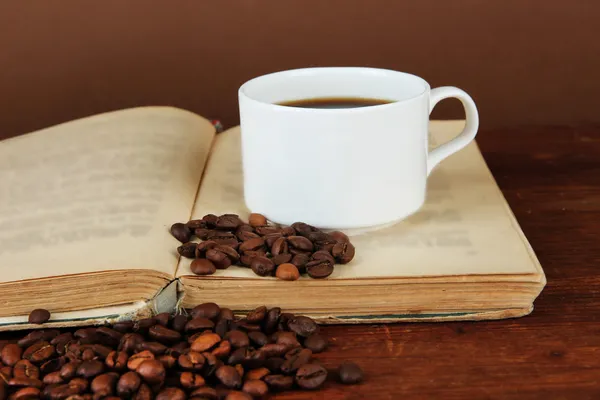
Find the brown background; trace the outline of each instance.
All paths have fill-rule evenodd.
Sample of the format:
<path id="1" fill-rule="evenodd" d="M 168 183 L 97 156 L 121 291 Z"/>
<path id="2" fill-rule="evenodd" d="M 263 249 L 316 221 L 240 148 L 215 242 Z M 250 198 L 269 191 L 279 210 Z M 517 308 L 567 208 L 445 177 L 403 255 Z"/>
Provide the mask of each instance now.
<path id="1" fill-rule="evenodd" d="M 236 88 L 250 77 L 282 69 L 311 66 L 350 65 L 386 67 L 414 73 L 427 79 L 433 86 L 456 85 L 468 91 L 479 105 L 483 130 L 533 124 L 568 125 L 600 123 L 597 98 L 600 91 L 600 2 L 591 0 L 460 0 L 450 1 L 428 0 L 250 0 L 224 1 L 210 0 L 157 2 L 141 0 L 119 1 L 34 1 L 0 0 L 0 137 L 10 136 L 86 115 L 137 105 L 168 104 L 186 108 L 208 117 L 222 119 L 227 126 L 238 123 Z M 458 117 L 463 113 L 456 103 L 448 102 L 436 110 L 433 117 Z"/>

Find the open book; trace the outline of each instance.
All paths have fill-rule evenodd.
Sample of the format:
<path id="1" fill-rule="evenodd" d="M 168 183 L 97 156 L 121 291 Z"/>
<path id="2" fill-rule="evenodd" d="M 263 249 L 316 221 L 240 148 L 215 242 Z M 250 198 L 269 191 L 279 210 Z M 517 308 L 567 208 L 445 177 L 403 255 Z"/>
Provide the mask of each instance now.
<path id="1" fill-rule="evenodd" d="M 53 313 L 47 327 L 96 323 L 124 318 L 140 317 L 210 301 L 243 312 L 261 305 L 278 306 L 288 311 L 310 315 L 325 323 L 507 318 L 526 315 L 545 284 L 545 275 L 486 165 L 475 143 L 440 164 L 429 178 L 426 206 L 404 222 L 366 232 L 349 232 L 357 254 L 350 264 L 338 266 L 329 278 L 321 280 L 306 278 L 291 282 L 256 276 L 250 269 L 234 266 L 207 277 L 194 276 L 189 269 L 190 259 L 180 259 L 176 251 L 178 243 L 169 233 L 170 224 L 209 214 L 237 213 L 245 220 L 249 212 L 244 206 L 239 127 L 217 134 L 211 122 L 188 111 L 167 107 L 143 107 L 108 113 L 78 120 L 0 142 L 0 329 L 29 328 L 26 315 L 35 308 L 47 308 Z M 433 122 L 430 126 L 432 143 L 447 141 L 463 128 L 463 121 Z"/>

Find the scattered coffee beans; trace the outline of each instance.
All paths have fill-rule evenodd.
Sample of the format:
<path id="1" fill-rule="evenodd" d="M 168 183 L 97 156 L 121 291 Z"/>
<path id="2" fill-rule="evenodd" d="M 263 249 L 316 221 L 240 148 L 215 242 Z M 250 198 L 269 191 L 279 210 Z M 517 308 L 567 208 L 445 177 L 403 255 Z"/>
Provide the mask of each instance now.
<path id="1" fill-rule="evenodd" d="M 61 331 L 53 329 L 32 331 L 17 342 L 5 344 L 0 351 L 0 399 L 65 399 L 76 400 L 113 399 L 156 400 L 199 399 L 245 399 L 262 398 L 273 392 L 295 389 L 314 390 L 321 388 L 329 377 L 328 370 L 313 356 L 327 348 L 327 340 L 320 334 L 318 325 L 310 318 L 281 312 L 279 308 L 260 307 L 252 311 L 244 318 L 235 318 L 231 310 L 212 303 L 206 303 L 189 310 L 187 314 L 169 315 L 165 313 L 135 322 L 121 322 L 112 326 L 95 327 Z M 347 385 L 363 381 L 363 372 L 355 363 L 345 362 L 337 370 L 338 380 Z M 237 223 L 232 216 L 220 221 L 221 226 L 230 226 Z"/>
<path id="2" fill-rule="evenodd" d="M 171 234 L 183 244 L 176 249 L 182 257 L 193 259 L 189 268 L 195 275 L 210 275 L 215 273 L 217 269 L 226 269 L 232 265 L 251 268 L 254 273 L 260 276 L 275 276 L 282 280 L 297 280 L 303 273 L 314 279 L 325 279 L 333 273 L 335 264 L 346 264 L 355 257 L 355 248 L 344 233 L 337 231 L 326 233 L 310 225 L 300 222 L 295 223 L 287 227 L 268 225 L 266 217 L 260 214 L 250 214 L 248 223 L 243 222 L 236 214 L 226 214 L 219 216 L 208 214 L 201 219 L 172 224 Z M 199 243 L 191 241 L 194 236 L 203 241 Z"/>

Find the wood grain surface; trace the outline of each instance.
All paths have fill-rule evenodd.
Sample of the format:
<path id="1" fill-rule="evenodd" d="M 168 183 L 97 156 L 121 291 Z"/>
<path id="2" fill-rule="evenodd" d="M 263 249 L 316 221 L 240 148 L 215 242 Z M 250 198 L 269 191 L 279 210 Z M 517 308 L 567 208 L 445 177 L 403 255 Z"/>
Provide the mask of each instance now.
<path id="1" fill-rule="evenodd" d="M 287 393 L 271 397 L 281 399 L 586 399 L 600 399 L 600 127 L 580 128 L 539 127 L 480 132 L 478 141 L 490 168 L 539 258 L 547 276 L 548 284 L 536 302 L 533 313 L 523 318 L 488 322 L 430 323 L 323 327 L 323 331 L 331 343 L 329 351 L 318 356 L 326 366 L 333 367 L 344 360 L 353 360 L 366 371 L 366 382 L 353 386 L 344 386 L 329 381 L 323 391 Z M 2 334 L 0 340 L 13 338 L 15 334 Z"/>

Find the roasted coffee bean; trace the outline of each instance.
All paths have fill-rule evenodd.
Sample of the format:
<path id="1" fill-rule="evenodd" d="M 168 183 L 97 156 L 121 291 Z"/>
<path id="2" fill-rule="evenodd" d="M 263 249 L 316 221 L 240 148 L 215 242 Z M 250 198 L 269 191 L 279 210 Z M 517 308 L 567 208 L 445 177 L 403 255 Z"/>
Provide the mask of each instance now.
<path id="1" fill-rule="evenodd" d="M 290 226 L 286 227 L 281 228 L 280 232 L 282 236 L 286 237 L 293 236 L 297 236 L 297 234 L 294 228 Z"/>
<path id="2" fill-rule="evenodd" d="M 333 246 L 332 250 L 332 254 L 339 263 L 344 264 L 348 263 L 354 258 L 355 254 L 355 248 L 353 244 L 349 242 L 340 242 L 342 243 L 337 243 Z"/>
<path id="3" fill-rule="evenodd" d="M 40 389 L 33 387 L 27 387 L 18 390 L 10 396 L 9 400 L 28 400 L 39 399 L 41 394 Z M 0 397 L 0 398 L 4 399 L 6 397 Z"/>
<path id="4" fill-rule="evenodd" d="M 199 374 L 191 372 L 183 372 L 180 376 L 180 383 L 182 387 L 188 390 L 192 390 L 201 387 L 205 385 L 205 381 L 203 377 Z"/>
<path id="5" fill-rule="evenodd" d="M 191 258 L 191 259 L 195 258 L 196 251 L 197 247 L 197 244 L 193 242 L 189 242 L 181 245 L 182 246 L 177 247 L 177 251 L 182 257 Z"/>
<path id="6" fill-rule="evenodd" d="M 281 313 L 278 326 L 278 330 L 281 331 L 287 331 L 288 329 L 287 325 L 288 321 L 294 318 L 294 314 L 290 313 Z M 278 334 L 278 333 L 279 332 L 275 333 Z"/>
<path id="7" fill-rule="evenodd" d="M 50 313 L 48 310 L 44 309 L 35 309 L 29 314 L 28 321 L 31 324 L 42 324 L 46 322 L 50 319 Z"/>
<path id="8" fill-rule="evenodd" d="M 134 325 L 133 330 L 137 332 L 146 333 L 150 327 L 156 325 L 156 320 L 153 318 L 144 318 L 137 321 L 135 321 Z"/>
<path id="9" fill-rule="evenodd" d="M 328 344 L 326 339 L 324 339 L 321 335 L 317 334 L 312 334 L 304 340 L 304 346 L 309 349 L 314 353 L 319 353 L 325 350 Z"/>
<path id="10" fill-rule="evenodd" d="M 297 254 L 295 255 L 294 255 L 290 262 L 295 265 L 300 273 L 305 273 L 306 269 L 306 265 L 310 260 L 310 256 L 306 254 Z"/>
<path id="11" fill-rule="evenodd" d="M 280 228 L 278 228 L 274 226 L 263 226 L 259 227 L 255 227 L 255 232 L 262 236 L 265 236 L 271 234 L 276 234 L 274 233 L 280 234 Z"/>
<path id="12" fill-rule="evenodd" d="M 225 400 L 252 400 L 252 396 L 249 394 L 244 392 L 236 391 L 230 391 L 225 398 Z"/>
<path id="13" fill-rule="evenodd" d="M 0 351 L 0 356 L 3 363 L 8 366 L 14 366 L 21 358 L 23 351 L 17 344 L 9 343 L 3 347 L 1 353 Z"/>
<path id="14" fill-rule="evenodd" d="M 83 350 L 81 357 L 81 359 L 85 361 L 94 359 L 95 358 L 95 354 L 93 350 L 91 348 L 87 348 Z"/>
<path id="15" fill-rule="evenodd" d="M 318 231 L 318 229 L 308 224 L 301 222 L 296 222 L 291 225 L 299 235 L 300 235 L 304 236 L 312 232 Z"/>
<path id="16" fill-rule="evenodd" d="M 25 348 L 30 346 L 39 341 L 49 341 L 58 336 L 61 333 L 57 330 L 36 330 L 31 332 L 24 337 L 18 340 L 17 343 L 20 347 Z"/>
<path id="17" fill-rule="evenodd" d="M 269 310 L 263 322 L 264 324 L 263 329 L 266 334 L 271 334 L 276 331 L 279 320 L 279 317 L 281 313 L 281 309 L 278 307 L 274 307 Z"/>
<path id="18" fill-rule="evenodd" d="M 268 249 L 271 249 L 276 240 L 284 236 L 279 232 L 275 232 L 277 233 L 271 233 L 264 236 L 263 237 L 265 244 Z"/>
<path id="19" fill-rule="evenodd" d="M 254 273 L 260 276 L 271 276 L 274 270 L 275 270 L 275 266 L 273 262 L 269 259 L 265 257 L 255 257 L 252 262 L 251 267 Z"/>
<path id="20" fill-rule="evenodd" d="M 17 377 L 23 377 L 36 379 L 40 379 L 40 372 L 39 368 L 27 360 L 19 360 L 14 366 L 12 370 L 12 376 Z"/>
<path id="21" fill-rule="evenodd" d="M 219 344 L 215 349 L 213 349 L 211 353 L 215 356 L 219 358 L 224 358 L 229 356 L 231 352 L 232 348 L 230 342 L 227 340 L 222 340 Z"/>
<path id="22" fill-rule="evenodd" d="M 218 231 L 213 231 L 208 234 L 208 239 L 213 241 L 220 245 L 223 245 L 232 247 L 235 249 L 237 249 L 239 245 L 239 242 L 237 238 L 234 234 L 230 232 Z"/>
<path id="23" fill-rule="evenodd" d="M 195 332 L 201 330 L 206 330 L 214 328 L 215 325 L 214 322 L 207 318 L 200 317 L 190 320 L 185 326 L 185 332 Z"/>
<path id="24" fill-rule="evenodd" d="M 100 338 L 97 332 L 97 328 L 84 328 L 76 330 L 74 334 L 75 338 L 79 339 L 79 344 L 90 344 L 99 342 Z"/>
<path id="25" fill-rule="evenodd" d="M 169 354 L 164 354 L 160 356 L 159 355 L 158 359 L 163 365 L 166 370 L 171 369 L 175 366 L 177 362 L 177 358 L 173 355 Z"/>
<path id="26" fill-rule="evenodd" d="M 220 382 L 224 385 L 229 388 L 235 389 L 236 388 L 240 388 L 242 383 L 242 379 L 239 373 L 234 367 L 230 366 L 222 366 L 216 371 L 215 375 Z"/>
<path id="27" fill-rule="evenodd" d="M 286 353 L 285 356 L 286 361 L 280 366 L 281 371 L 285 374 L 291 374 L 295 372 L 299 368 L 305 364 L 309 362 L 312 356 L 312 351 L 308 349 L 296 348 Z"/>
<path id="28" fill-rule="evenodd" d="M 142 351 L 146 350 L 149 351 L 156 356 L 162 355 L 166 352 L 167 348 L 167 346 L 161 343 L 157 342 L 142 342 L 138 347 L 138 351 Z"/>
<path id="29" fill-rule="evenodd" d="M 272 244 L 271 249 L 271 254 L 275 256 L 279 254 L 286 254 L 289 252 L 288 241 L 285 237 L 281 236 Z"/>
<path id="30" fill-rule="evenodd" d="M 133 397 L 132 399 L 135 400 L 152 400 L 154 397 L 152 391 L 148 385 L 144 383 L 142 383 L 139 388 L 137 392 Z"/>
<path id="31" fill-rule="evenodd" d="M 200 352 L 206 351 L 212 348 L 218 344 L 221 340 L 220 336 L 214 333 L 207 333 L 200 336 L 194 340 L 190 347 L 192 351 Z"/>
<path id="32" fill-rule="evenodd" d="M 59 373 L 61 377 L 65 380 L 70 380 L 70 379 L 74 378 L 77 371 L 77 369 L 81 363 L 81 361 L 71 361 L 63 366 L 60 370 Z"/>
<path id="33" fill-rule="evenodd" d="M 217 269 L 225 269 L 229 268 L 232 264 L 231 259 L 224 252 L 220 251 L 215 248 L 206 251 L 206 259 L 211 261 Z"/>
<path id="34" fill-rule="evenodd" d="M 294 348 L 299 347 L 301 346 L 294 332 L 287 332 L 279 331 L 281 332 L 277 332 L 274 338 L 275 342 L 278 344 L 286 345 L 290 349 Z"/>
<path id="35" fill-rule="evenodd" d="M 316 250 L 325 250 L 330 251 L 333 246 L 337 243 L 336 240 L 331 237 L 327 234 L 321 231 L 317 231 L 309 233 L 304 236 L 313 243 Z"/>
<path id="36" fill-rule="evenodd" d="M 133 371 L 129 371 L 122 375 L 118 380 L 116 387 L 116 392 L 119 396 L 128 398 L 139 389 L 142 381 L 140 376 L 137 372 Z"/>
<path id="37" fill-rule="evenodd" d="M 226 333 L 225 338 L 231 343 L 232 347 L 237 348 L 247 347 L 249 344 L 249 338 L 246 333 L 239 330 L 232 330 Z"/>
<path id="38" fill-rule="evenodd" d="M 288 253 L 282 253 L 284 254 L 279 254 L 271 258 L 272 262 L 277 266 L 290 262 L 293 256 L 292 254 Z"/>
<path id="39" fill-rule="evenodd" d="M 90 385 L 91 390 L 97 397 L 104 396 L 109 396 L 114 394 L 115 390 L 115 385 L 119 378 L 119 374 L 112 372 L 106 373 L 96 376 L 92 381 Z"/>
<path id="40" fill-rule="evenodd" d="M 136 370 L 140 364 L 144 362 L 144 361 L 151 360 L 155 359 L 155 356 L 149 351 L 147 350 L 131 355 L 127 363 L 127 368 L 131 370 Z"/>
<path id="41" fill-rule="evenodd" d="M 254 369 L 250 370 L 245 374 L 244 378 L 247 380 L 260 380 L 266 376 L 270 374 L 270 370 L 268 368 L 264 367 Z"/>
<path id="42" fill-rule="evenodd" d="M 263 249 L 265 245 L 264 239 L 263 239 L 259 237 L 255 238 L 252 238 L 241 243 L 239 247 L 239 251 L 241 252 L 256 251 Z"/>
<path id="43" fill-rule="evenodd" d="M 294 383 L 294 378 L 290 376 L 280 375 L 269 375 L 263 378 L 266 384 L 274 391 L 282 391 L 290 389 Z"/>
<path id="44" fill-rule="evenodd" d="M 200 353 L 195 351 L 191 351 L 185 354 L 181 354 L 178 358 L 178 365 L 182 368 L 186 370 L 197 371 L 201 370 L 204 365 L 206 361 L 205 357 Z"/>
<path id="45" fill-rule="evenodd" d="M 239 364 L 243 361 L 246 356 L 247 347 L 243 347 L 237 349 L 232 352 L 227 361 L 227 365 L 228 364 L 232 365 Z"/>
<path id="46" fill-rule="evenodd" d="M 59 358 L 54 358 L 47 361 L 40 365 L 40 371 L 41 375 L 45 375 L 54 372 L 59 371 L 62 366 L 67 362 L 65 357 L 57 357 Z"/>
<path id="47" fill-rule="evenodd" d="M 267 220 L 265 216 L 261 214 L 257 213 L 251 213 L 249 216 L 249 224 L 253 227 L 259 227 L 266 226 L 267 224 Z"/>
<path id="48" fill-rule="evenodd" d="M 23 377 L 12 377 L 7 383 L 8 386 L 12 388 L 33 387 L 40 389 L 42 388 L 43 383 L 39 379 Z"/>
<path id="49" fill-rule="evenodd" d="M 301 236 L 291 236 L 287 238 L 290 247 L 297 250 L 310 252 L 313 251 L 313 244 L 310 240 L 305 237 Z"/>
<path id="50" fill-rule="evenodd" d="M 240 229 L 247 225 L 241 225 L 236 232 L 236 236 L 240 241 L 245 242 L 252 239 L 261 238 L 260 235 L 259 235 L 252 230 L 252 231 L 244 229 Z M 241 248 L 240 251 L 242 251 Z"/>
<path id="51" fill-rule="evenodd" d="M 296 373 L 295 381 L 301 388 L 311 390 L 317 389 L 322 386 L 325 381 L 327 377 L 327 370 L 323 366 L 316 364 L 306 364 L 300 367 Z"/>
<path id="52" fill-rule="evenodd" d="M 248 336 L 251 342 L 257 347 L 261 347 L 269 343 L 269 339 L 263 332 L 259 331 L 254 331 L 256 332 L 252 332 L 248 333 Z"/>
<path id="53" fill-rule="evenodd" d="M 245 348 L 244 357 L 241 363 L 244 368 L 251 369 L 255 369 L 263 366 L 266 359 L 266 355 L 263 351 L 259 350 L 254 350 L 248 347 L 249 348 Z"/>
<path id="54" fill-rule="evenodd" d="M 268 393 L 268 387 L 266 383 L 261 380 L 251 379 L 247 379 L 243 385 L 242 390 L 247 393 L 253 397 L 265 397 Z"/>
<path id="55" fill-rule="evenodd" d="M 205 386 L 205 387 L 198 388 L 194 390 L 190 393 L 190 399 L 197 400 L 218 400 L 218 396 L 217 392 L 214 388 Z"/>
<path id="56" fill-rule="evenodd" d="M 214 232 L 212 229 L 204 228 L 198 228 L 194 230 L 194 235 L 197 237 L 202 240 L 206 240 L 214 234 Z"/>
<path id="57" fill-rule="evenodd" d="M 103 372 L 104 370 L 104 364 L 97 360 L 91 360 L 87 361 L 84 361 L 77 367 L 76 374 L 78 376 L 89 379 Z"/>
<path id="58" fill-rule="evenodd" d="M 220 245 L 214 241 L 210 240 L 207 240 L 197 244 L 195 253 L 195 257 L 198 258 L 204 258 L 208 250 L 216 247 Z"/>
<path id="59" fill-rule="evenodd" d="M 133 329 L 134 323 L 133 321 L 120 321 L 113 325 L 113 329 L 119 332 L 124 333 L 130 332 Z"/>
<path id="60" fill-rule="evenodd" d="M 178 332 L 165 327 L 161 325 L 154 325 L 149 329 L 148 336 L 157 341 L 161 343 L 171 343 L 178 342 L 181 338 L 181 334 Z"/>
<path id="61" fill-rule="evenodd" d="M 261 330 L 261 328 L 258 324 L 251 323 L 246 320 L 242 319 L 233 323 L 234 324 L 236 329 L 241 330 L 246 332 L 259 331 Z"/>
<path id="62" fill-rule="evenodd" d="M 180 314 L 176 314 L 172 319 L 170 324 L 171 328 L 179 332 L 183 332 L 186 325 L 189 319 L 190 318 L 186 315 Z"/>
<path id="63" fill-rule="evenodd" d="M 195 220 L 191 220 L 189 221 L 185 224 L 187 228 L 193 231 L 193 230 L 201 228 L 206 228 L 207 226 L 207 222 L 201 219 L 197 219 Z"/>
<path id="64" fill-rule="evenodd" d="M 333 272 L 334 268 L 332 263 L 327 260 L 313 260 L 306 264 L 306 269 L 308 274 L 311 278 L 320 279 L 328 277 Z"/>
<path id="65" fill-rule="evenodd" d="M 156 400 L 185 400 L 187 397 L 185 393 L 182 389 L 174 387 L 166 387 L 159 392 L 156 397 Z"/>
<path id="66" fill-rule="evenodd" d="M 204 216 L 203 215 L 202 221 L 204 221 L 205 222 L 207 227 L 211 228 L 215 228 L 218 220 L 218 218 L 216 215 L 212 214 L 208 214 Z"/>
<path id="67" fill-rule="evenodd" d="M 276 272 L 276 277 L 281 280 L 289 281 L 293 281 L 299 279 L 300 275 L 298 269 L 294 264 L 289 263 L 285 263 L 278 266 Z"/>
<path id="68" fill-rule="evenodd" d="M 334 231 L 329 233 L 329 236 L 333 238 L 337 243 L 346 243 L 350 242 L 350 240 L 348 236 L 342 232 L 340 231 Z"/>
<path id="69" fill-rule="evenodd" d="M 108 327 L 102 327 L 97 328 L 96 332 L 100 337 L 102 343 L 108 346 L 114 347 L 118 345 L 124 334 Z"/>
<path id="70" fill-rule="evenodd" d="M 130 354 L 137 350 L 138 346 L 144 341 L 144 337 L 137 333 L 127 333 L 123 335 L 123 336 L 118 347 L 118 351 L 123 351 Z"/>
<path id="71" fill-rule="evenodd" d="M 47 385 L 54 384 L 59 384 L 64 383 L 64 378 L 60 377 L 60 373 L 59 371 L 55 371 L 48 374 L 44 376 L 43 381 L 43 383 Z"/>
<path id="72" fill-rule="evenodd" d="M 346 384 L 355 384 L 361 382 L 364 378 L 364 374 L 362 370 L 358 365 L 354 363 L 349 361 L 345 361 L 339 366 L 338 371 L 338 377 L 341 383 Z"/>
<path id="73" fill-rule="evenodd" d="M 160 361 L 156 360 L 146 360 L 141 363 L 135 370 L 142 378 L 146 382 L 151 385 L 162 383 L 165 379 L 166 371 L 163 365 Z"/>
<path id="74" fill-rule="evenodd" d="M 191 261 L 190 268 L 191 272 L 197 275 L 203 276 L 207 275 L 211 275 L 215 273 L 217 268 L 213 262 L 207 259 L 199 258 Z"/>
<path id="75" fill-rule="evenodd" d="M 185 224 L 181 223 L 176 223 L 171 226 L 170 231 L 173 236 L 178 240 L 183 243 L 189 242 L 189 240 L 191 236 L 191 232 Z"/>
<path id="76" fill-rule="evenodd" d="M 113 350 L 105 359 L 105 363 L 108 368 L 118 371 L 122 371 L 127 368 L 128 354 L 123 351 L 118 352 Z"/>
<path id="77" fill-rule="evenodd" d="M 46 341 L 42 341 L 37 343 L 30 346 L 23 352 L 22 357 L 34 363 L 40 363 L 49 359 L 55 354 L 55 347 Z"/>
<path id="78" fill-rule="evenodd" d="M 257 324 L 263 321 L 265 317 L 267 312 L 267 308 L 265 306 L 261 306 L 248 313 L 247 318 L 246 316 L 246 321 L 253 324 Z"/>
<path id="79" fill-rule="evenodd" d="M 232 264 L 234 264 L 238 262 L 240 257 L 238 252 L 233 248 L 229 246 L 219 245 L 214 248 L 214 249 L 219 251 L 227 255 L 227 257 L 231 260 Z"/>
<path id="80" fill-rule="evenodd" d="M 220 319 L 215 326 L 214 331 L 217 334 L 221 337 L 224 338 L 229 329 L 229 320 L 224 319 Z"/>
<path id="81" fill-rule="evenodd" d="M 311 259 L 314 260 L 325 260 L 329 261 L 332 265 L 335 264 L 335 260 L 333 256 L 328 251 L 322 250 L 320 250 L 312 254 Z"/>
<path id="82" fill-rule="evenodd" d="M 318 326 L 315 321 L 308 317 L 302 316 L 297 316 L 288 321 L 287 325 L 290 330 L 300 336 L 304 337 L 308 337 L 318 331 Z"/>
<path id="83" fill-rule="evenodd" d="M 164 313 L 160 313 L 154 316 L 154 318 L 157 324 L 163 326 L 163 327 L 167 327 L 170 319 L 170 313 L 166 312 L 162 312 Z"/>
<path id="84" fill-rule="evenodd" d="M 219 230 L 233 231 L 237 229 L 243 222 L 238 215 L 234 214 L 224 214 L 219 216 L 215 224 L 215 228 Z"/>

